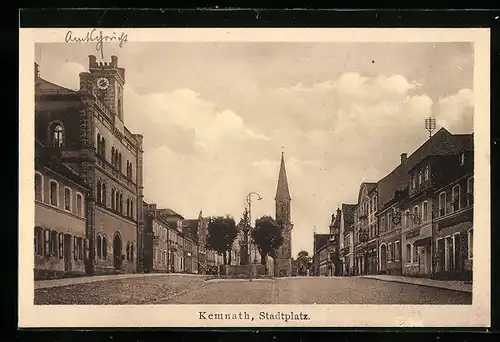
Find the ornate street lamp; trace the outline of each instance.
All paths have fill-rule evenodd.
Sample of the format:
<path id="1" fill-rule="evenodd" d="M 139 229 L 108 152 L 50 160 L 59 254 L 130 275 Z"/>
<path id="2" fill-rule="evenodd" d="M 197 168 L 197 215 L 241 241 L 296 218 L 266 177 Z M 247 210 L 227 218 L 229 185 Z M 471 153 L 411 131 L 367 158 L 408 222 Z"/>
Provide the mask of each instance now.
<path id="1" fill-rule="evenodd" d="M 252 196 L 254 195 L 258 197 L 257 200 L 262 200 L 262 198 L 258 193 L 254 192 L 250 192 L 246 197 L 246 201 L 248 205 L 248 226 L 245 227 L 244 232 L 244 242 L 247 247 L 247 257 L 246 255 L 249 264 L 251 260 L 249 240 L 248 235 L 251 228 L 252 219 L 251 212 Z M 256 261 L 256 250 L 255 248 L 254 257 L 254 261 Z"/>

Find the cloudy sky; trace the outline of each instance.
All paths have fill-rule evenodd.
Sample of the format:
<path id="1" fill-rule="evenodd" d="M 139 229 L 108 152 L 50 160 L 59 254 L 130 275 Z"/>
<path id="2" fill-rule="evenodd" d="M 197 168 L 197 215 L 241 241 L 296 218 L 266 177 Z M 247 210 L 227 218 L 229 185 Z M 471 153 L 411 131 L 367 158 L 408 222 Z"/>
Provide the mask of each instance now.
<path id="1" fill-rule="evenodd" d="M 202 209 L 204 215 L 232 214 L 238 221 L 244 208 L 246 195 L 253 190 L 264 198 L 253 203 L 253 218 L 266 214 L 274 215 L 274 201 L 281 151 L 284 150 L 292 201 L 293 224 L 292 249 L 294 256 L 301 250 L 312 251 L 312 232 L 327 232 L 331 214 L 343 203 L 355 203 L 361 181 L 378 181 L 398 164 L 401 152 L 411 153 L 427 139 L 423 118 L 435 116 L 439 125 L 454 133 L 471 133 L 473 128 L 473 46 L 468 43 L 301 43 L 127 43 L 121 48 L 109 44 L 105 46 L 104 59 L 109 62 L 111 54 L 118 55 L 118 64 L 126 69 L 124 109 L 125 123 L 132 132 L 144 134 L 144 158 L 145 201 L 175 210 L 188 218 L 195 218 Z M 89 53 L 100 57 L 93 44 L 37 44 L 36 60 L 40 65 L 41 77 L 69 88 L 79 89 L 79 73 L 87 70 Z"/>

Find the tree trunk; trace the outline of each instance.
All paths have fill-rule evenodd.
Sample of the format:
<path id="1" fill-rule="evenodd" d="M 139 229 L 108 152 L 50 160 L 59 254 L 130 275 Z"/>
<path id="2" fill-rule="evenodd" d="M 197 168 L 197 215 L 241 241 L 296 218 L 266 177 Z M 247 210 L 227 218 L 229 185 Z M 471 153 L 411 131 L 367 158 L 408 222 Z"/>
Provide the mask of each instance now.
<path id="1" fill-rule="evenodd" d="M 261 254 L 261 265 L 266 265 L 267 258 L 267 254 Z"/>
<path id="2" fill-rule="evenodd" d="M 227 255 L 225 251 L 223 254 L 223 261 L 224 265 L 227 265 Z"/>
<path id="3" fill-rule="evenodd" d="M 231 265 L 232 259 L 232 253 L 231 253 L 232 251 L 230 250 L 226 252 L 228 253 L 228 265 Z"/>

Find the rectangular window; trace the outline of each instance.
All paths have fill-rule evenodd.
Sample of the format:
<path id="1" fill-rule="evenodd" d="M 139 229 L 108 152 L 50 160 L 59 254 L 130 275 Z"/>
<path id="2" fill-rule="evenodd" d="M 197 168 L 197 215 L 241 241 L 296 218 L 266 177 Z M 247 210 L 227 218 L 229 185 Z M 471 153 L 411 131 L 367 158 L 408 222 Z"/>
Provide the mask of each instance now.
<path id="1" fill-rule="evenodd" d="M 389 243 L 388 246 L 388 260 L 390 261 L 394 260 L 393 259 L 392 243 Z"/>
<path id="2" fill-rule="evenodd" d="M 422 221 L 424 221 L 424 222 L 428 220 L 428 202 L 423 202 L 422 207 Z"/>
<path id="3" fill-rule="evenodd" d="M 77 242 L 78 240 L 78 258 L 79 260 L 83 260 L 84 258 L 83 238 L 82 237 L 78 237 Z"/>
<path id="4" fill-rule="evenodd" d="M 398 261 L 400 260 L 400 242 L 398 241 L 396 241 L 394 245 L 395 247 L 394 246 L 395 252 L 395 260 Z"/>
<path id="5" fill-rule="evenodd" d="M 423 180 L 422 182 L 422 172 L 420 169 L 418 172 L 418 183 L 419 185 L 422 184 Z"/>
<path id="6" fill-rule="evenodd" d="M 71 199 L 72 192 L 70 188 L 65 187 L 64 192 L 64 196 L 65 210 L 67 211 L 71 211 L 71 207 L 72 203 L 71 204 L 72 197 Z"/>
<path id="7" fill-rule="evenodd" d="M 35 200 L 38 201 L 43 201 L 43 178 L 40 173 L 35 173 Z"/>
<path id="8" fill-rule="evenodd" d="M 59 258 L 62 259 L 64 254 L 64 235 L 63 233 L 59 233 L 59 247 L 58 245 L 59 253 Z"/>
<path id="9" fill-rule="evenodd" d="M 49 230 L 45 230 L 44 233 L 44 249 L 43 254 L 48 257 L 49 255 L 50 257 L 50 232 Z"/>
<path id="10" fill-rule="evenodd" d="M 58 243 L 58 233 L 55 231 L 51 231 L 50 234 L 50 248 L 49 246 L 51 256 L 57 256 L 58 254 L 57 241 Z"/>
<path id="11" fill-rule="evenodd" d="M 77 237 L 74 237 L 73 242 L 74 249 L 73 247 L 74 260 L 78 260 L 79 251 L 78 250 L 78 242 Z"/>
<path id="12" fill-rule="evenodd" d="M 35 230 L 35 253 L 38 255 L 43 255 L 43 232 L 42 228 L 36 227 Z"/>
<path id="13" fill-rule="evenodd" d="M 417 263 L 418 261 L 418 249 L 416 245 L 413 245 L 413 263 Z"/>
<path id="14" fill-rule="evenodd" d="M 427 165 L 425 166 L 424 175 L 424 179 L 426 182 L 429 178 L 429 165 Z"/>
<path id="15" fill-rule="evenodd" d="M 411 263 L 412 257 L 411 259 L 411 255 L 412 249 L 410 244 L 407 244 L 406 247 L 406 263 Z"/>

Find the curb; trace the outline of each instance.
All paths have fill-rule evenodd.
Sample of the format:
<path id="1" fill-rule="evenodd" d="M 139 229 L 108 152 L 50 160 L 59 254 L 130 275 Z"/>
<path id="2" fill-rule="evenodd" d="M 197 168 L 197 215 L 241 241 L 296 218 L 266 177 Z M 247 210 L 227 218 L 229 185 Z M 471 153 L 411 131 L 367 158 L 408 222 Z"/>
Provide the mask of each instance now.
<path id="1" fill-rule="evenodd" d="M 227 282 L 259 282 L 257 281 L 264 282 L 273 282 L 274 279 L 261 279 L 263 278 L 249 279 L 235 278 L 233 279 L 229 278 L 227 279 L 208 279 L 204 282 L 208 283 Z"/>
<path id="2" fill-rule="evenodd" d="M 361 278 L 367 279 L 378 280 L 378 281 L 391 282 L 405 284 L 420 286 L 427 287 L 436 288 L 450 291 L 466 293 L 472 294 L 473 292 L 472 290 L 464 289 L 458 289 L 445 287 L 437 285 L 429 284 L 421 284 L 415 283 L 399 280 L 394 280 L 382 279 L 370 277 L 361 276 Z"/>

